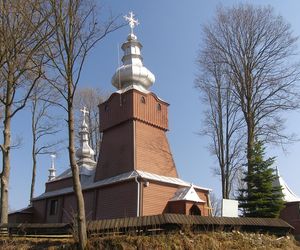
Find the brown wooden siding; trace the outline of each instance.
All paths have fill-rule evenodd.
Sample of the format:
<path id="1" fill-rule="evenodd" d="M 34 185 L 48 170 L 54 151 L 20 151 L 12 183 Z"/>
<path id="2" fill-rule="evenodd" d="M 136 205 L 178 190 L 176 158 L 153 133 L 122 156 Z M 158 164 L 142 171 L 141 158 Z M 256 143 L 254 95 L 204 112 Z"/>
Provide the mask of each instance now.
<path id="1" fill-rule="evenodd" d="M 45 215 L 46 209 L 46 199 L 42 200 L 39 200 L 33 201 L 33 208 L 34 214 L 32 223 L 45 223 L 46 217 L 46 213 Z"/>
<path id="2" fill-rule="evenodd" d="M 165 132 L 168 128 L 168 116 L 167 112 L 168 104 L 157 98 L 154 93 L 145 94 L 135 90 L 130 90 L 121 95 L 117 93 L 112 94 L 110 98 L 104 103 L 100 105 L 101 131 L 104 131 L 100 152 L 101 157 L 98 159 L 95 181 L 107 178 L 136 169 L 172 177 L 177 177 L 177 172 Z M 140 100 L 144 97 L 144 103 Z M 160 109 L 156 108 L 159 103 Z"/>
<path id="3" fill-rule="evenodd" d="M 148 94 L 144 94 L 139 92 L 133 92 L 133 117 L 138 120 L 142 121 L 146 123 L 160 128 L 164 130 L 168 130 L 168 104 L 160 100 L 152 93 Z M 145 103 L 144 103 L 140 100 L 145 97 Z M 158 110 L 158 103 L 160 106 L 160 110 Z"/>
<path id="4" fill-rule="evenodd" d="M 177 189 L 177 187 L 168 186 L 150 182 L 149 186 L 147 187 L 143 187 L 143 216 L 152 215 L 163 214 L 161 213 L 167 212 L 167 204 L 169 200 L 173 197 Z"/>
<path id="5" fill-rule="evenodd" d="M 284 220 L 290 224 L 295 228 L 294 234 L 298 236 L 300 239 L 300 202 L 291 202 L 285 204 L 285 208 L 281 211 L 280 216 L 280 218 Z"/>
<path id="6" fill-rule="evenodd" d="M 11 213 L 8 214 L 8 222 L 11 223 L 33 223 L 33 221 L 34 211 L 32 207 L 28 207 L 24 209 L 21 210 L 23 211 L 18 211 Z"/>
<path id="7" fill-rule="evenodd" d="M 82 194 L 84 194 L 85 210 L 86 216 L 86 220 L 89 221 L 93 220 L 94 214 L 94 210 L 93 212 L 94 207 L 94 203 L 96 202 L 94 195 L 94 190 L 88 190 L 90 191 L 86 191 Z"/>
<path id="8" fill-rule="evenodd" d="M 208 202 L 208 191 L 206 191 L 196 190 L 197 194 L 198 194 L 199 198 L 206 202 L 206 203 L 203 204 L 203 203 L 198 206 L 200 209 L 201 207 L 201 212 L 202 216 L 209 216 L 210 214 L 210 210 Z"/>
<path id="9" fill-rule="evenodd" d="M 96 219 L 119 218 L 124 217 L 137 216 L 137 183 L 133 181 L 129 182 L 121 183 L 111 186 L 104 187 L 98 190 L 97 200 L 97 204 Z"/>
<path id="10" fill-rule="evenodd" d="M 169 200 L 174 197 L 175 192 L 182 186 L 176 186 L 165 184 L 156 183 L 150 182 L 149 187 L 143 187 L 143 216 L 152 215 L 171 212 L 175 212 L 176 209 L 178 209 L 178 212 L 188 214 L 189 210 L 194 203 L 189 201 L 181 203 L 175 204 L 173 208 L 169 208 L 168 205 Z M 208 216 L 209 209 L 208 208 L 207 203 L 203 204 L 198 202 L 197 205 L 201 211 L 201 215 Z M 207 191 L 201 191 L 197 190 L 198 196 L 203 200 L 207 202 Z"/>
<path id="11" fill-rule="evenodd" d="M 168 203 L 168 207 L 166 212 L 168 213 L 185 214 L 186 214 L 186 207 L 184 202 L 182 201 L 173 201 Z"/>
<path id="12" fill-rule="evenodd" d="M 49 192 L 57 190 L 68 187 L 72 187 L 73 184 L 72 177 L 68 177 L 70 178 L 67 178 L 59 180 L 48 182 L 46 184 L 46 192 Z"/>
<path id="13" fill-rule="evenodd" d="M 107 129 L 117 125 L 125 121 L 133 118 L 133 99 L 132 92 L 128 91 L 123 94 L 113 93 L 107 101 L 99 105 L 99 108 L 101 120 L 100 127 L 100 131 L 104 131 Z"/>
<path id="14" fill-rule="evenodd" d="M 104 132 L 101 146 L 100 151 L 100 156 L 98 161 L 97 166 L 95 177 L 95 181 L 100 180 L 120 174 L 134 170 L 133 161 L 133 148 L 134 150 L 133 141 L 133 126 L 132 122 L 127 122 L 129 123 L 124 123 L 118 126 L 108 130 Z"/>
<path id="15" fill-rule="evenodd" d="M 142 122 L 136 121 L 135 125 L 136 160 L 136 169 L 160 175 L 174 177 L 178 177 L 175 165 L 173 158 L 165 132 L 165 131 L 152 126 L 150 126 Z"/>
<path id="16" fill-rule="evenodd" d="M 151 93 L 145 94 L 136 90 L 130 90 L 122 94 L 115 93 L 111 95 L 109 99 L 105 102 L 99 105 L 100 116 L 101 118 L 100 131 L 104 131 L 110 128 L 128 120 L 137 119 L 166 130 L 168 129 L 168 104 L 164 102 L 157 98 L 155 94 Z M 145 99 L 145 103 L 140 102 L 142 97 L 146 98 Z M 158 111 L 158 103 L 161 109 Z"/>
<path id="17" fill-rule="evenodd" d="M 177 201 L 172 201 L 168 203 L 168 207 L 167 211 L 168 213 L 172 213 L 181 214 L 190 215 L 190 209 L 191 209 L 193 205 L 197 206 L 201 212 L 201 215 L 204 215 L 205 211 L 204 205 L 196 202 L 184 200 L 181 200 Z"/>
<path id="18" fill-rule="evenodd" d="M 69 194 L 64 196 L 63 205 L 63 207 L 62 218 L 60 222 L 67 223 L 74 221 L 75 216 L 77 209 L 76 199 L 74 195 L 75 194 Z"/>

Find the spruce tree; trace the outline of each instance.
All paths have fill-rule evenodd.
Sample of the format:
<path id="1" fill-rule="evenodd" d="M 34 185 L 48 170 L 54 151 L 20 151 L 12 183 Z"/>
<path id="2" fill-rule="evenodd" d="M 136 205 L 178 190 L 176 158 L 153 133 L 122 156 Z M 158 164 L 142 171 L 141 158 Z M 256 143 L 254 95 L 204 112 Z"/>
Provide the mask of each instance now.
<path id="1" fill-rule="evenodd" d="M 247 185 L 247 187 L 239 190 L 240 191 L 239 200 L 239 206 L 242 210 L 245 217 L 268 217 L 275 218 L 279 216 L 280 211 L 283 207 L 284 201 L 283 203 L 282 187 L 273 187 L 273 181 L 277 178 L 274 173 L 274 169 L 271 167 L 275 161 L 275 157 L 268 158 L 267 160 L 264 160 L 265 152 L 264 154 L 265 149 L 263 146 L 262 142 L 258 141 L 254 145 L 252 157 L 250 162 L 252 167 L 251 170 L 245 173 L 245 177 L 243 180 Z"/>

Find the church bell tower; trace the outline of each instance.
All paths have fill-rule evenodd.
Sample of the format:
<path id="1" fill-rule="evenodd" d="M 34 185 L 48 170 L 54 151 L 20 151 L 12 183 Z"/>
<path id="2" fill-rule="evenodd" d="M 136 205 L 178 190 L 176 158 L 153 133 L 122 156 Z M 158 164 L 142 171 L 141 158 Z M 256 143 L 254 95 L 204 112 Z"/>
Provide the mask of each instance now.
<path id="1" fill-rule="evenodd" d="M 112 85 L 118 90 L 112 94 L 107 101 L 99 105 L 101 121 L 99 130 L 103 133 L 103 137 L 95 177 L 95 181 L 101 180 L 131 171 L 138 170 L 163 176 L 174 177 L 178 177 L 174 162 L 166 135 L 168 128 L 168 108 L 169 104 L 160 99 L 152 92 L 149 89 L 155 81 L 155 77 L 143 64 L 141 53 L 142 46 L 133 31 L 138 22 L 132 13 L 125 17 L 129 24 L 131 31 L 122 47 L 124 54 L 122 58 L 123 65 L 118 68 L 112 78 Z"/>

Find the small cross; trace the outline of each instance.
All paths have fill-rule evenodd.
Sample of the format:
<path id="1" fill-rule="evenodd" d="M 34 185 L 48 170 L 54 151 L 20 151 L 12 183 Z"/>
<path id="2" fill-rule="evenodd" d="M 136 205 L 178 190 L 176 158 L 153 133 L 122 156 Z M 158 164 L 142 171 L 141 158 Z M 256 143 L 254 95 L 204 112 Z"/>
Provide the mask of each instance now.
<path id="1" fill-rule="evenodd" d="M 86 114 L 90 114 L 89 113 L 88 109 L 84 106 L 82 110 L 81 108 L 80 110 L 83 114 L 83 120 L 85 123 L 85 120 Z"/>
<path id="2" fill-rule="evenodd" d="M 137 19 L 134 19 L 135 14 L 134 16 L 133 12 L 129 12 L 129 16 L 124 16 L 124 18 L 127 22 L 128 20 L 128 23 L 131 29 L 131 34 L 133 34 L 133 30 L 135 26 L 139 25 L 139 23 Z"/>

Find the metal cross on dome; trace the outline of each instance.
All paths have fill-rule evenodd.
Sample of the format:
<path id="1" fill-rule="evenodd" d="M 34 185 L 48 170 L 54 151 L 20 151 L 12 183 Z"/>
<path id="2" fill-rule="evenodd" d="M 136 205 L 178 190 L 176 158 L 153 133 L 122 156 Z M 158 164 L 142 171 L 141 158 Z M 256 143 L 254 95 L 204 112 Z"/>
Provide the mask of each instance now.
<path id="1" fill-rule="evenodd" d="M 131 29 L 131 34 L 133 34 L 133 30 L 135 26 L 139 25 L 139 23 L 137 19 L 134 19 L 134 15 L 135 16 L 132 11 L 131 11 L 127 17 L 125 14 L 124 18 L 127 22 L 128 20 L 128 23 Z"/>
<path id="2" fill-rule="evenodd" d="M 90 114 L 89 113 L 88 109 L 84 106 L 82 110 L 81 108 L 80 110 L 83 114 L 83 120 L 85 123 L 85 120 L 86 114 Z"/>

